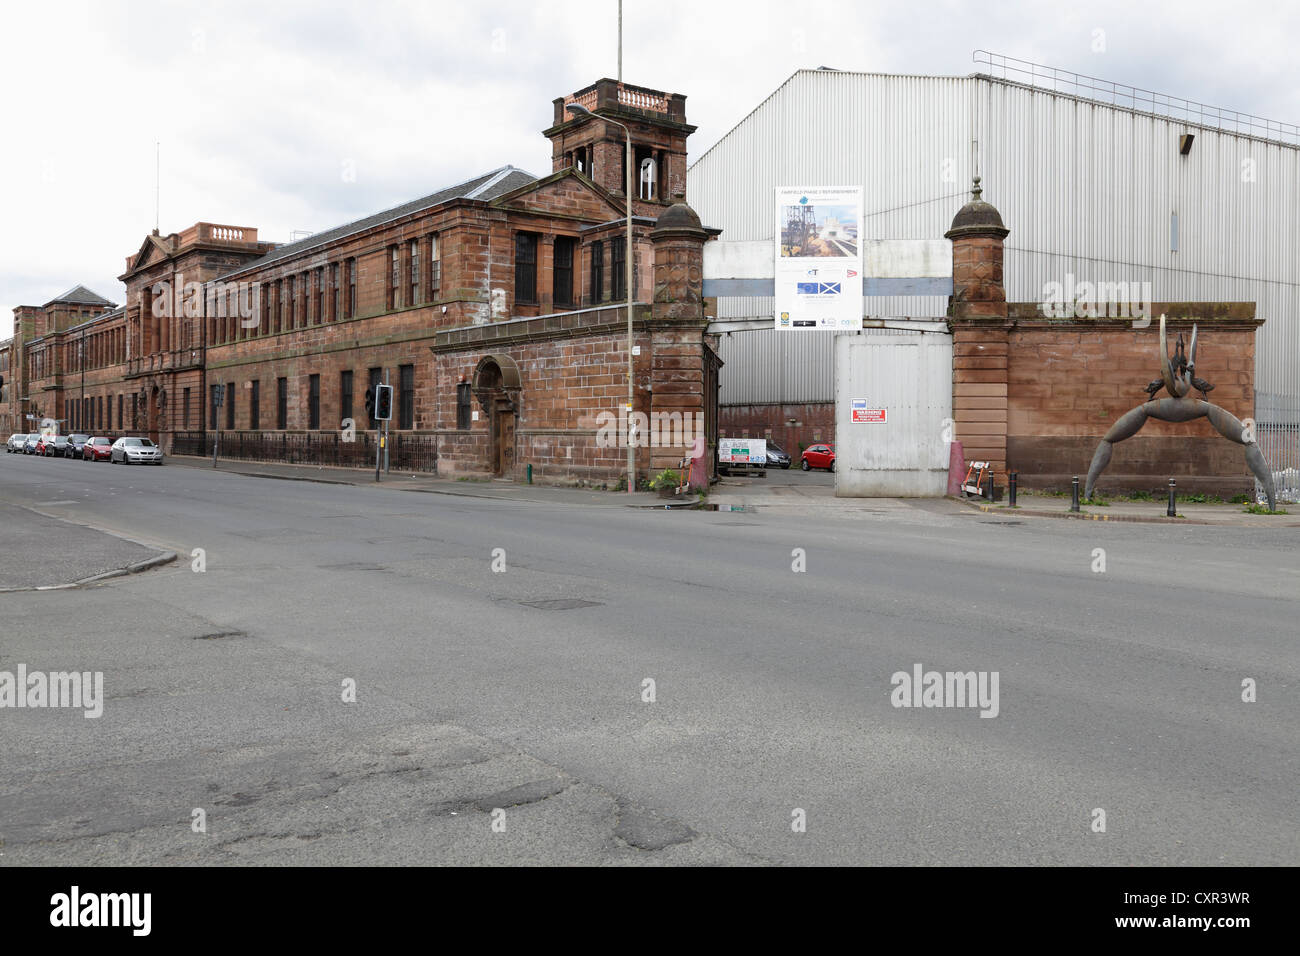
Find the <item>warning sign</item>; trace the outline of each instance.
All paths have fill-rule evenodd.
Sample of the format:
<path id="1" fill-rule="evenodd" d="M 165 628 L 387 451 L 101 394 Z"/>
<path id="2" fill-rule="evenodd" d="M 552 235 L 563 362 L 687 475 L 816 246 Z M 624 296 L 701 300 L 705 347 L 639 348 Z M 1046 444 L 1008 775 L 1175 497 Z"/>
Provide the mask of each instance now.
<path id="1" fill-rule="evenodd" d="M 852 406 L 851 422 L 856 423 L 887 423 L 887 410 L 883 408 L 869 408 L 866 399 L 853 399 Z"/>

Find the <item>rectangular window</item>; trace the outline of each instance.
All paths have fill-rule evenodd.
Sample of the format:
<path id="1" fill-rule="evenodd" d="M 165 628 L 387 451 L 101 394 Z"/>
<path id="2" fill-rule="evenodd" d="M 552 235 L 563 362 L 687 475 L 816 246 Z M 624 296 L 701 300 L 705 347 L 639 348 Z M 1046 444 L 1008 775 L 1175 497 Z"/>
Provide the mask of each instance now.
<path id="1" fill-rule="evenodd" d="M 429 237 L 430 259 L 429 293 L 428 300 L 433 301 L 437 299 L 440 293 L 441 283 L 440 243 L 438 234 L 434 233 Z"/>
<path id="2" fill-rule="evenodd" d="M 133 391 L 131 404 L 132 414 L 132 424 L 130 427 L 132 431 L 136 428 L 136 423 L 138 420 L 138 393 Z"/>
<path id="3" fill-rule="evenodd" d="M 285 300 L 285 283 L 282 279 L 276 281 L 276 313 L 275 328 L 276 332 L 287 331 L 287 312 Z"/>
<path id="4" fill-rule="evenodd" d="M 298 311 L 298 283 L 296 277 L 291 277 L 287 279 L 288 286 L 287 301 L 287 310 L 285 326 L 286 330 L 292 330 L 296 327 Z"/>
<path id="5" fill-rule="evenodd" d="M 249 428 L 252 430 L 260 430 L 260 380 L 254 380 L 251 382 L 250 395 L 250 415 Z"/>
<path id="6" fill-rule="evenodd" d="M 182 428 L 187 430 L 190 426 L 191 396 L 191 388 L 183 388 L 183 409 Z M 102 422 L 103 413 L 102 396 L 99 400 L 97 420 Z"/>
<path id="7" fill-rule="evenodd" d="M 353 371 L 345 370 L 340 373 L 340 427 L 342 427 L 342 422 L 352 418 L 353 402 Z"/>
<path id="8" fill-rule="evenodd" d="M 456 401 L 457 419 L 457 430 L 469 430 L 471 423 L 471 384 L 467 382 L 457 384 L 457 397 Z"/>
<path id="9" fill-rule="evenodd" d="M 286 431 L 288 418 L 287 409 L 288 389 L 287 378 L 282 377 L 277 379 L 277 429 Z"/>
<path id="10" fill-rule="evenodd" d="M 320 324 L 324 322 L 324 294 L 325 272 L 324 267 L 320 267 L 316 271 L 315 291 L 314 314 L 313 318 L 316 324 Z"/>
<path id="11" fill-rule="evenodd" d="M 398 422 L 398 429 L 412 429 L 414 425 L 414 370 L 413 365 L 403 365 L 399 367 Z"/>
<path id="12" fill-rule="evenodd" d="M 268 334 L 272 331 L 271 314 L 271 291 L 269 283 L 259 286 L 259 294 L 262 300 L 262 326 L 261 330 L 263 334 Z"/>
<path id="13" fill-rule="evenodd" d="M 556 307 L 568 307 L 573 305 L 573 267 L 576 238 L 559 236 L 555 238 L 554 245 L 553 276 L 553 302 Z"/>
<path id="14" fill-rule="evenodd" d="M 419 245 L 417 240 L 411 240 L 409 244 L 409 294 L 408 305 L 415 305 L 419 300 Z"/>
<path id="15" fill-rule="evenodd" d="M 331 321 L 336 321 L 340 318 L 341 296 L 341 290 L 339 284 L 340 271 L 339 264 L 335 263 L 331 265 L 331 278 L 332 306 L 330 318 Z"/>
<path id="16" fill-rule="evenodd" d="M 226 387 L 225 400 L 226 428 L 233 430 L 235 427 L 235 398 L 236 392 L 234 383 L 228 383 Z"/>
<path id="17" fill-rule="evenodd" d="M 602 301 L 604 293 L 604 241 L 594 241 L 591 246 L 590 289 L 590 304 L 597 305 Z"/>
<path id="18" fill-rule="evenodd" d="M 309 401 L 308 405 L 309 417 L 308 428 L 314 430 L 320 429 L 320 374 L 314 374 L 309 377 Z"/>
<path id="19" fill-rule="evenodd" d="M 520 303 L 537 303 L 537 234 L 520 232 L 516 236 L 515 263 L 515 302 Z"/>
<path id="20" fill-rule="evenodd" d="M 310 325 L 310 313 L 312 297 L 311 282 L 311 272 L 303 272 L 300 284 L 301 292 L 301 304 L 297 324 L 300 329 Z"/>
<path id="21" fill-rule="evenodd" d="M 626 241 L 623 237 L 612 241 L 611 256 L 611 274 L 612 286 L 611 299 L 616 302 L 626 299 Z"/>
<path id="22" fill-rule="evenodd" d="M 400 267 L 400 253 L 398 245 L 389 246 L 389 256 L 390 264 L 387 288 L 386 308 L 391 311 L 399 306 Z"/>
<path id="23" fill-rule="evenodd" d="M 349 319 L 353 317 L 357 314 L 357 272 L 358 260 L 355 258 L 349 260 L 348 272 L 349 284 L 346 315 Z"/>
<path id="24" fill-rule="evenodd" d="M 123 430 L 124 426 L 123 408 L 124 396 L 120 394 L 118 395 L 117 410 L 118 431 Z"/>
<path id="25" fill-rule="evenodd" d="M 368 385 L 372 392 L 375 386 L 382 383 L 382 368 L 370 368 L 368 371 Z M 376 428 L 378 420 L 372 417 L 369 417 L 368 428 Z"/>

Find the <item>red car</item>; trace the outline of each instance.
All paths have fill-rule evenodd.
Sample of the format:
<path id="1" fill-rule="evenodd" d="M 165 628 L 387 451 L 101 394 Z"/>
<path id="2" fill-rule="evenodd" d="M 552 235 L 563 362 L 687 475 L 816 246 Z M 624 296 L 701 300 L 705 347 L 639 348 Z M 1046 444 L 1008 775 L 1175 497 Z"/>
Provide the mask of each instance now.
<path id="1" fill-rule="evenodd" d="M 82 455 L 83 459 L 92 461 L 111 460 L 111 447 L 113 443 L 113 439 L 109 437 L 96 436 L 90 438 L 84 443 Z"/>
<path id="2" fill-rule="evenodd" d="M 833 473 L 835 465 L 835 453 L 833 444 L 827 443 L 817 443 L 805 449 L 801 457 L 801 467 L 805 472 L 815 468 L 824 468 Z"/>

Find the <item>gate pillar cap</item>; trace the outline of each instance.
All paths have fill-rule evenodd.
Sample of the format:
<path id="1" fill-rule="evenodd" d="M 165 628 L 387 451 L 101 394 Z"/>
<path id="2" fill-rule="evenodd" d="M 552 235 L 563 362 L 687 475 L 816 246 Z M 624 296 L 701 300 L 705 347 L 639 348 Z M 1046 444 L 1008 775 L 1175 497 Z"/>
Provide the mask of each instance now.
<path id="1" fill-rule="evenodd" d="M 1008 235 L 1010 230 L 1005 227 L 998 211 L 993 205 L 982 200 L 981 177 L 975 175 L 973 179 L 972 199 L 958 211 L 949 230 L 945 234 L 945 238 L 952 239 L 965 237 L 988 236 L 1003 238 Z"/>

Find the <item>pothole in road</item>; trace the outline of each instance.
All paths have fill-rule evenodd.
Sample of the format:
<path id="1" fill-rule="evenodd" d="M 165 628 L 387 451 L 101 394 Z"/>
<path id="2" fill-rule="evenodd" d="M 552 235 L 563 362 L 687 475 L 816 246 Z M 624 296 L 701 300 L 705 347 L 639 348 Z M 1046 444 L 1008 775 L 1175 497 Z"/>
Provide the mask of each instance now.
<path id="1" fill-rule="evenodd" d="M 534 601 L 518 601 L 519 604 L 545 610 L 565 610 L 595 606 L 600 606 L 604 603 L 577 599 L 549 599 Z"/>

